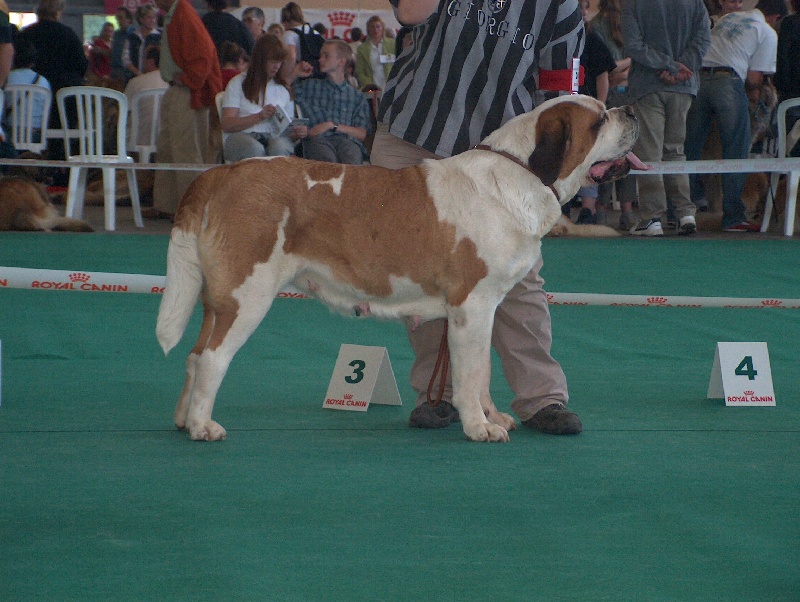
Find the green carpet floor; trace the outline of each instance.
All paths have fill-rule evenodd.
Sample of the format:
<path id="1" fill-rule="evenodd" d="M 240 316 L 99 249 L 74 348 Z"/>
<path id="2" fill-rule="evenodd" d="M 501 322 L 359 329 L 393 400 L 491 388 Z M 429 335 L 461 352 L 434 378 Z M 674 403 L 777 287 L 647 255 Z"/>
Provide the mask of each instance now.
<path id="1" fill-rule="evenodd" d="M 182 343 L 165 359 L 153 335 L 160 296 L 0 289 L 0 340 L 2 344 L 2 404 L 0 408 L 0 600 L 743 600 L 800 600 L 800 384 L 798 377 L 800 310 L 553 307 L 554 356 L 562 363 L 570 384 L 571 406 L 581 417 L 586 431 L 577 437 L 550 437 L 526 430 L 513 432 L 509 445 L 466 442 L 459 425 L 438 432 L 406 427 L 414 396 L 406 380 L 412 357 L 403 329 L 397 324 L 338 317 L 314 301 L 280 300 L 233 362 L 218 396 L 215 417 L 228 429 L 228 440 L 217 444 L 194 443 L 171 426 L 172 412 L 183 381 L 184 360 L 200 324 L 196 314 Z M 796 240 L 625 240 L 545 240 L 545 275 L 548 291 L 800 298 L 800 243 Z M 167 240 L 165 236 L 4 234 L 0 234 L 0 265 L 163 275 Z M 341 342 L 388 347 L 404 406 L 372 406 L 367 413 L 335 412 L 320 407 Z M 730 408 L 705 396 L 717 341 L 767 341 L 778 407 Z M 492 386 L 495 402 L 506 411 L 512 397 L 495 358 Z"/>

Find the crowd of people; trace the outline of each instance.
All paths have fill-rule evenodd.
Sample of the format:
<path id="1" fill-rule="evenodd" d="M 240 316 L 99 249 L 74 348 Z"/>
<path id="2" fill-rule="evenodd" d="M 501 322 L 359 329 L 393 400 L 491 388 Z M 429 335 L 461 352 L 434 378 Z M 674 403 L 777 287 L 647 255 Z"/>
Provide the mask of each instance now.
<path id="1" fill-rule="evenodd" d="M 64 0 L 41 0 L 37 8 L 38 21 L 19 32 L 9 31 L 0 47 L 0 78 L 10 73 L 14 46 L 27 62 L 33 52 L 34 63 L 22 66 L 16 61 L 13 82 L 37 81 L 56 92 L 64 86 L 86 83 L 139 91 L 144 87 L 189 87 L 191 111 L 202 110 L 200 132 L 208 131 L 211 144 L 205 151 L 178 152 L 178 157 L 234 160 L 252 156 L 296 154 L 322 160 L 359 163 L 369 159 L 367 143 L 378 115 L 363 93 L 384 94 L 399 54 L 413 43 L 412 30 L 425 24 L 410 22 L 396 33 L 376 14 L 367 19 L 365 32 L 353 27 L 346 41 L 336 41 L 322 24 L 309 25 L 298 3 L 290 2 L 280 11 L 280 22 L 269 24 L 261 7 L 247 7 L 238 18 L 227 10 L 227 0 L 208 0 L 208 11 L 191 26 L 202 27 L 203 38 L 187 56 L 177 56 L 186 42 L 178 33 L 172 49 L 166 30 L 179 0 L 141 5 L 133 15 L 124 5 L 116 10 L 117 29 L 107 21 L 86 51 L 76 34 L 60 22 Z M 761 0 L 749 11 L 741 0 L 678 0 L 671 2 L 631 0 L 578 1 L 585 22 L 581 61 L 584 79 L 581 90 L 613 106 L 632 104 L 643 127 L 636 151 L 647 161 L 681 161 L 701 158 L 710 124 L 717 125 L 724 158 L 746 158 L 751 148 L 748 95 L 774 82 L 781 100 L 800 95 L 797 53 L 800 49 L 799 0 L 790 0 L 792 15 L 785 0 Z M 572 204 L 581 204 L 577 223 L 604 223 L 613 197 L 621 208 L 619 227 L 635 235 L 660 236 L 668 226 L 684 235 L 696 231 L 695 212 L 708 209 L 704 175 L 655 177 L 628 177 L 610 185 L 583 188 Z M 758 231 L 757 225 L 747 221 L 741 199 L 746 174 L 725 174 L 722 178 L 723 230 L 734 232 Z M 158 203 L 159 215 L 170 216 L 178 199 Z M 217 56 L 195 56 L 208 38 Z M 215 95 L 223 90 L 222 112 L 216 116 Z M 202 72 L 187 83 L 182 80 L 198 66 Z M 184 74 L 180 82 L 168 80 L 172 71 Z M 56 111 L 51 112 L 51 127 L 60 125 Z M 287 123 L 276 130 L 276 114 Z M 790 124 L 800 116 L 797 111 L 789 114 Z M 434 0 L 415 0 L 427 6 Z"/>

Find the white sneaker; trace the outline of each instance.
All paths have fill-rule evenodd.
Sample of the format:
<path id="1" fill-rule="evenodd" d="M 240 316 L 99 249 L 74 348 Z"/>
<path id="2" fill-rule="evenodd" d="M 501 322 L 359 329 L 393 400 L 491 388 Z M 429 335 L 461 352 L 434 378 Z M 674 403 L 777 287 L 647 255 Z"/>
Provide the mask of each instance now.
<path id="1" fill-rule="evenodd" d="M 677 229 L 677 233 L 680 235 L 688 235 L 695 234 L 697 230 L 695 217 L 690 215 L 680 218 Z"/>
<path id="2" fill-rule="evenodd" d="M 651 219 L 646 221 L 642 221 L 636 226 L 630 229 L 629 233 L 633 235 L 654 236 L 663 236 L 663 229 L 660 220 L 656 219 Z"/>

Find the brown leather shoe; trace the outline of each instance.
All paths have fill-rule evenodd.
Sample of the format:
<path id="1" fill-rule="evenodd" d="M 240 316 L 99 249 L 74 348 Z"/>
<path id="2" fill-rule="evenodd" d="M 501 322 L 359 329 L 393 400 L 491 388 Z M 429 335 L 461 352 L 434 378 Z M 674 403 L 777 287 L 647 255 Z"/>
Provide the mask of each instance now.
<path id="1" fill-rule="evenodd" d="M 547 406 L 538 411 L 534 416 L 529 419 L 521 422 L 525 426 L 547 434 L 560 435 L 579 434 L 582 430 L 582 424 L 578 416 L 574 413 L 567 410 L 562 404 L 555 403 Z"/>

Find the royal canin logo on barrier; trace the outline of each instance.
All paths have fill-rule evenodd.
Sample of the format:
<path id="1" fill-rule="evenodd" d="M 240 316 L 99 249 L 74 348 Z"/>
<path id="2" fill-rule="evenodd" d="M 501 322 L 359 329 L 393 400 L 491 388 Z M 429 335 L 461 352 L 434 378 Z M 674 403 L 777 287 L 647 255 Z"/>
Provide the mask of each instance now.
<path id="1" fill-rule="evenodd" d="M 647 298 L 647 303 L 651 305 L 659 305 L 663 306 L 667 304 L 669 298 L 660 296 L 656 296 Z"/>
<path id="2" fill-rule="evenodd" d="M 75 272 L 68 275 L 69 282 L 60 281 L 31 281 L 30 289 L 57 290 L 76 290 L 106 292 L 128 292 L 129 286 L 122 284 L 97 284 L 90 282 L 92 276 L 84 272 Z"/>

